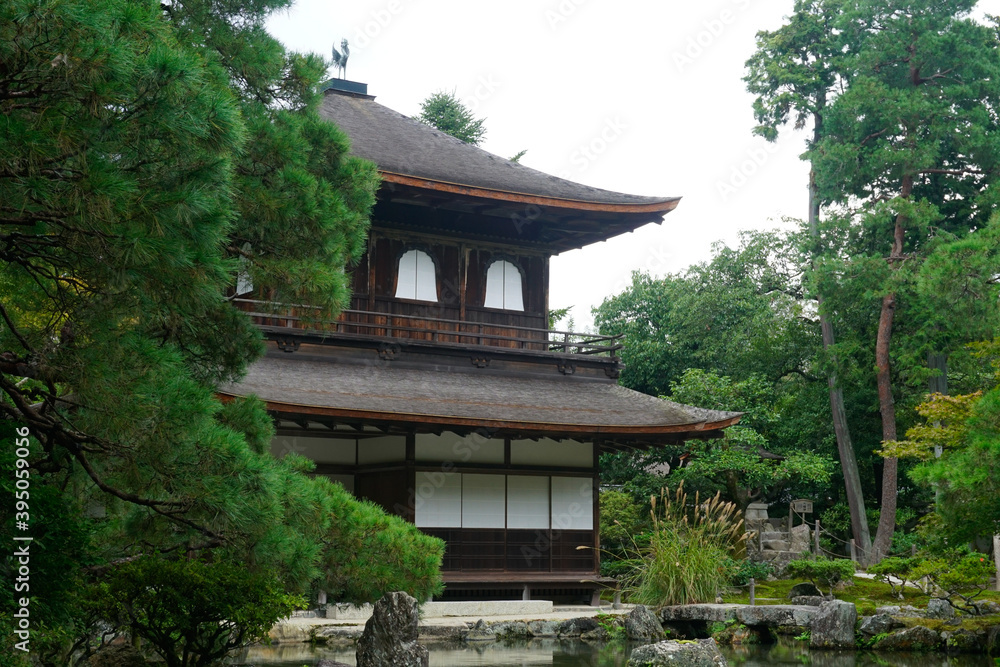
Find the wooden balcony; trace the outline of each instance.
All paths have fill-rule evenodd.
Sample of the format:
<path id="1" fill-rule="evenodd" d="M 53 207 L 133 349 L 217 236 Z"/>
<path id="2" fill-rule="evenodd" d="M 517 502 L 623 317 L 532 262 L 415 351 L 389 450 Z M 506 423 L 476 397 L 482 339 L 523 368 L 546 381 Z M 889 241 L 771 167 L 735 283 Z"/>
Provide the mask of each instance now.
<path id="1" fill-rule="evenodd" d="M 559 331 L 523 325 L 520 320 L 539 317 L 516 313 L 512 314 L 488 309 L 467 309 L 465 320 L 429 316 L 421 312 L 426 306 L 385 299 L 377 311 L 354 309 L 343 310 L 336 320 L 319 320 L 314 314 L 315 308 L 301 305 L 277 304 L 255 299 L 237 298 L 232 302 L 251 317 L 256 324 L 271 334 L 300 332 L 334 338 L 339 336 L 362 337 L 388 341 L 397 340 L 509 351 L 514 350 L 605 358 L 617 363 L 622 337 Z"/>

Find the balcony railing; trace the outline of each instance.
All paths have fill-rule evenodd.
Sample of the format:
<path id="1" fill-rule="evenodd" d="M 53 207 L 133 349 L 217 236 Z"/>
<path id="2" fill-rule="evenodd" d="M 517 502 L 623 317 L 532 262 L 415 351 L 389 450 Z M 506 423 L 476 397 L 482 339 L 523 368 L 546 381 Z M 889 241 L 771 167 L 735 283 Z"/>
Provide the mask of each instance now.
<path id="1" fill-rule="evenodd" d="M 257 325 L 268 330 L 287 329 L 322 335 L 345 335 L 427 342 L 504 349 L 609 357 L 617 360 L 617 352 L 622 348 L 621 335 L 612 336 L 551 330 L 517 325 L 430 317 L 420 314 L 379 312 L 353 309 L 343 310 L 336 320 L 321 320 L 309 314 L 315 308 L 311 306 L 272 303 L 260 300 L 238 298 L 233 300 L 234 304 L 249 315 Z"/>

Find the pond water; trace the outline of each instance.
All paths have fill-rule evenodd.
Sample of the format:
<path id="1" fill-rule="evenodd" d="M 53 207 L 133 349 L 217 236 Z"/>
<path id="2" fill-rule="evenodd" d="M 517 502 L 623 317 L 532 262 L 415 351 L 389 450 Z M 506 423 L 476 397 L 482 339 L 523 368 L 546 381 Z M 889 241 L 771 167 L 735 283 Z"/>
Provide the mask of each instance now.
<path id="1" fill-rule="evenodd" d="M 579 641 L 550 639 L 476 644 L 428 643 L 430 667 L 531 667 L 540 666 L 565 667 L 625 667 L 630 652 L 636 644 L 618 642 L 595 644 Z M 731 666 L 762 667 L 773 665 L 810 665 L 822 667 L 994 667 L 997 663 L 991 658 L 984 656 L 855 652 L 810 651 L 802 644 L 780 643 L 772 645 L 726 648 L 722 649 Z M 354 647 L 316 647 L 305 644 L 251 648 L 233 662 L 261 667 L 312 667 L 322 658 L 355 665 Z"/>

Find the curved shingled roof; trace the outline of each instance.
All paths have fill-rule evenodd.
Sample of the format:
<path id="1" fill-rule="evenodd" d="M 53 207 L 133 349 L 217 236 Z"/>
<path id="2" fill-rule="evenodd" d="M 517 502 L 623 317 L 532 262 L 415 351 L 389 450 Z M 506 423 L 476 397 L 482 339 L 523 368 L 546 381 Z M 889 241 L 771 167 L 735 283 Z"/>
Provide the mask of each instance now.
<path id="1" fill-rule="evenodd" d="M 373 161 L 383 173 L 384 180 L 413 185 L 419 180 L 424 187 L 487 197 L 505 194 L 559 201 L 534 202 L 574 209 L 653 213 L 666 213 L 677 205 L 680 197 L 655 197 L 631 195 L 595 188 L 550 175 L 505 159 L 462 141 L 377 103 L 370 96 L 327 90 L 320 112 L 348 134 L 352 143 L 351 154 Z"/>
<path id="2" fill-rule="evenodd" d="M 269 409 L 282 412 L 408 424 L 433 424 L 517 430 L 526 433 L 575 433 L 592 437 L 609 436 L 647 437 L 713 431 L 736 423 L 742 413 L 707 410 L 652 397 L 606 381 L 562 376 L 511 375 L 486 371 L 442 372 L 433 368 L 403 367 L 381 364 L 344 363 L 300 354 L 272 353 L 252 365 L 244 380 L 221 388 L 220 394 L 232 396 L 255 395 L 267 403 Z"/>

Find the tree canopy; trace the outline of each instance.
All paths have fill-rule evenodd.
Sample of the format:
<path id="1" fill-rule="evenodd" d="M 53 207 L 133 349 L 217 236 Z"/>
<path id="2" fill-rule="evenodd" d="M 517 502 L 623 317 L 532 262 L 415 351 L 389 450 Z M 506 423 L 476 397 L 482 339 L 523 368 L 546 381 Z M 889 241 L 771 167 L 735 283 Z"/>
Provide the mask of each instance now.
<path id="1" fill-rule="evenodd" d="M 437 91 L 424 100 L 421 104 L 421 112 L 416 118 L 431 126 L 464 142 L 477 146 L 481 143 L 486 134 L 485 119 L 477 119 L 469 108 L 457 98 L 454 92 L 442 91 Z M 523 153 L 515 157 L 520 157 Z"/>
<path id="2" fill-rule="evenodd" d="M 5 422 L 27 426 L 31 434 L 30 477 L 33 495 L 54 501 L 35 506 L 30 528 L 47 555 L 64 549 L 80 556 L 61 576 L 69 592 L 78 580 L 102 576 L 119 563 L 211 551 L 213 558 L 276 577 L 290 592 L 325 586 L 343 599 L 370 600 L 386 588 L 410 588 L 423 598 L 438 587 L 441 543 L 353 498 L 339 486 L 306 476 L 311 463 L 291 458 L 275 461 L 268 450 L 273 428 L 261 402 L 251 399 L 222 404 L 215 395 L 217 383 L 238 378 L 262 350 L 261 335 L 230 302 L 238 271 L 268 288 L 276 301 L 307 301 L 330 313 L 346 302 L 350 277 L 344 270 L 362 249 L 378 179 L 374 165 L 348 156 L 346 135 L 318 116 L 318 85 L 327 67 L 319 56 L 289 53 L 262 28 L 267 15 L 289 4 L 284 0 L 237 3 L 185 0 L 162 4 L 119 0 L 13 0 L 0 6 L 0 376 L 0 410 Z M 358 557 L 378 551 L 379 577 L 357 565 Z M 59 535 L 73 541 L 44 550 Z M 54 609 L 47 622 L 67 620 Z"/>

